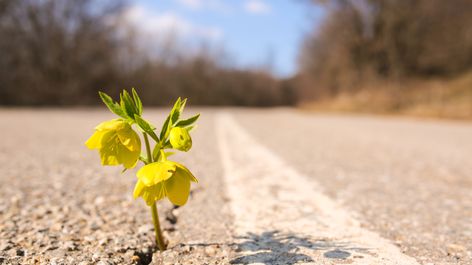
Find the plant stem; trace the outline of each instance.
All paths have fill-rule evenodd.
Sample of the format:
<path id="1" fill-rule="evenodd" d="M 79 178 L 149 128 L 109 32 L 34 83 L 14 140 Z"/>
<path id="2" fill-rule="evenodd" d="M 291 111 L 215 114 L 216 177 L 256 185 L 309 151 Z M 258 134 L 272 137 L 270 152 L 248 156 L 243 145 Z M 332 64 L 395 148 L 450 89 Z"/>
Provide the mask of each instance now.
<path id="1" fill-rule="evenodd" d="M 156 203 L 154 203 L 151 207 L 152 214 L 155 231 L 155 235 L 157 244 L 161 252 L 166 250 L 166 246 L 163 239 L 162 234 L 160 227 L 159 218 L 157 210 Z"/>
<path id="2" fill-rule="evenodd" d="M 157 212 L 156 202 L 150 206 L 151 208 L 152 216 L 155 232 L 156 242 L 160 250 L 161 251 L 162 251 L 166 250 L 166 246 L 163 239 L 159 221 L 158 210 Z M 147 164 L 152 163 L 153 159 L 147 133 L 143 133 L 144 138 L 146 147 L 147 157 Z"/>
<path id="3" fill-rule="evenodd" d="M 146 147 L 147 155 L 147 162 L 148 164 L 153 162 L 153 159 L 150 146 L 148 137 L 147 133 L 143 133 L 144 138 Z"/>

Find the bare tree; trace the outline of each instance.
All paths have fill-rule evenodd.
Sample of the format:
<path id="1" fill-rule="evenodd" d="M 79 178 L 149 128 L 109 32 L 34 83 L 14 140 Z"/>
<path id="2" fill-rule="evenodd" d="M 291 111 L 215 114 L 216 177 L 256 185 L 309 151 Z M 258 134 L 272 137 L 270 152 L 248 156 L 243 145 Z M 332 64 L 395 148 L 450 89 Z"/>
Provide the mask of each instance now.
<path id="1" fill-rule="evenodd" d="M 140 48 L 138 41 L 144 38 L 126 22 L 126 3 L 114 0 L 0 0 L 0 105 L 59 105 L 98 104 L 97 90 L 103 90 L 115 96 L 120 89 L 134 87 L 139 90 L 147 104 L 157 105 L 170 103 L 180 96 L 191 97 L 193 104 L 232 105 L 272 105 L 293 103 L 293 98 L 283 96 L 289 94 L 287 85 L 282 86 L 278 79 L 267 72 L 256 70 L 240 70 L 233 68 L 223 50 L 219 51 L 205 44 L 194 54 L 187 54 L 184 43 L 166 36 L 158 36 L 163 46 L 152 46 L 153 51 Z"/>
<path id="2" fill-rule="evenodd" d="M 472 67 L 472 2 L 468 0 L 445 1 L 437 0 L 334 0 L 330 1 L 320 1 L 325 5 L 328 15 L 320 29 L 314 29 L 313 33 L 307 36 L 301 52 L 300 61 L 302 91 L 316 97 L 336 94 L 344 90 L 352 91 L 373 79 L 391 79 L 398 80 L 412 78 L 449 77 L 469 71 Z M 312 86 L 316 83 L 316 89 Z"/>
<path id="3" fill-rule="evenodd" d="M 114 28 L 107 18 L 118 13 L 121 7 L 118 2 L 100 3 L 100 5 L 91 0 L 46 0 L 42 1 L 26 0 L 2 1 L 0 12 L 0 78 L 1 104 L 69 104 L 75 102 L 90 103 L 92 99 L 90 91 L 109 86 L 116 80 L 117 71 L 114 57 L 116 53 L 117 43 L 113 34 Z"/>

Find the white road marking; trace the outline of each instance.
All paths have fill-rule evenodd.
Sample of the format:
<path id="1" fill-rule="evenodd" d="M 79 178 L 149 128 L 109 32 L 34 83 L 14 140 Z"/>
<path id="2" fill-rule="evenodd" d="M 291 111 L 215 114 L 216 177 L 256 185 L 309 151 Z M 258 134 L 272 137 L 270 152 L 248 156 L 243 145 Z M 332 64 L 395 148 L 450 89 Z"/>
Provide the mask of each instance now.
<path id="1" fill-rule="evenodd" d="M 234 235 L 240 251 L 231 263 L 236 264 L 369 264 L 402 265 L 419 264 L 412 258 L 405 255 L 395 246 L 375 233 L 360 227 L 360 223 L 331 199 L 322 194 L 320 186 L 311 178 L 301 175 L 291 166 L 255 140 L 228 114 L 219 114 L 216 121 L 218 142 L 221 153 L 230 206 L 235 220 Z"/>

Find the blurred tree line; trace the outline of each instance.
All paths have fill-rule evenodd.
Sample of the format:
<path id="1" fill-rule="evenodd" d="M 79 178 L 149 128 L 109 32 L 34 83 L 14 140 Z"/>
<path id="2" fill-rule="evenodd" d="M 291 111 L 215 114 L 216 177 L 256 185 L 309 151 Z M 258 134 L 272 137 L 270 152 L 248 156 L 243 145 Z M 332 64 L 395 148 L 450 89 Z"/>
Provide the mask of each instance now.
<path id="1" fill-rule="evenodd" d="M 311 98 L 322 98 L 331 97 L 337 94 L 361 89 L 370 83 L 375 84 L 378 80 L 400 82 L 413 79 L 426 80 L 432 78 L 453 78 L 472 70 L 472 1 L 467 0 L 317 0 L 311 0 L 316 4 L 323 4 L 327 11 L 322 27 L 314 27 L 305 39 L 300 55 L 300 73 L 298 77 L 299 88 L 302 94 Z"/>
<path id="2" fill-rule="evenodd" d="M 143 36 L 133 30 L 124 18 L 128 6 L 125 0 L 0 0 L 0 105 L 91 105 L 99 103 L 96 91 L 102 90 L 116 97 L 122 88 L 137 87 L 146 104 L 155 105 L 168 104 L 179 96 L 190 97 L 193 104 L 266 106 L 279 105 L 291 105 L 308 100 L 328 98 L 341 94 L 359 91 L 372 84 L 410 80 L 425 80 L 433 78 L 451 79 L 472 71 L 472 0 L 309 0 L 312 4 L 322 5 L 326 11 L 321 25 L 316 24 L 306 35 L 300 51 L 299 73 L 293 78 L 285 80 L 278 79 L 265 69 L 239 69 L 230 63 L 226 55 L 204 45 L 196 53 L 189 55 L 184 42 L 163 36 L 159 47 L 153 47 L 154 55 L 140 45 Z M 413 86 L 397 86 L 393 98 L 397 98 Z"/>
<path id="3" fill-rule="evenodd" d="M 295 100 L 294 90 L 290 87 L 292 83 L 278 80 L 267 71 L 262 70 L 239 70 L 229 65 L 216 55 L 204 50 L 192 56 L 183 56 L 181 51 L 175 50 L 170 40 L 166 47 L 161 47 L 161 56 L 151 56 L 137 45 L 137 38 L 132 30 L 128 30 L 122 18 L 127 6 L 125 2 L 114 0 L 0 0 L 0 105 L 89 105 L 98 103 L 97 91 L 102 90 L 116 97 L 121 89 L 133 87 L 137 88 L 146 104 L 156 105 L 169 103 L 179 96 L 190 97 L 193 104 L 222 105 L 252 105 L 265 106 L 287 104 L 293 104 Z"/>

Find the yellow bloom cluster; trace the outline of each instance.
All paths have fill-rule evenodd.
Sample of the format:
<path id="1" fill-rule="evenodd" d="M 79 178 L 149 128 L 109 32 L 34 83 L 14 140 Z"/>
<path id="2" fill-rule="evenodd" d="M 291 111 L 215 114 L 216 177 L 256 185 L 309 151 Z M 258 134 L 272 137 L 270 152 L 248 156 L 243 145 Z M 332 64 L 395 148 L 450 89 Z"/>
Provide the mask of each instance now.
<path id="1" fill-rule="evenodd" d="M 170 201 L 176 205 L 183 205 L 187 202 L 190 191 L 190 183 L 198 181 L 189 170 L 181 164 L 167 160 L 168 152 L 164 152 L 166 148 L 174 149 L 186 152 L 192 148 L 192 139 L 189 133 L 199 116 L 198 114 L 186 120 L 181 120 L 180 117 L 185 105 L 186 101 L 179 98 L 168 116 L 159 137 L 154 131 L 155 127 L 141 117 L 142 111 L 142 102 L 134 89 L 131 96 L 126 90 L 120 96 L 121 103 L 116 103 L 106 94 L 100 93 L 102 100 L 113 113 L 117 114 L 120 118 L 102 122 L 95 128 L 95 132 L 85 143 L 89 149 L 98 149 L 102 165 L 122 165 L 127 169 L 134 168 L 140 159 L 145 164 L 137 173 L 138 180 L 134 192 L 134 198 L 143 197 L 144 201 L 150 206 L 164 197 L 168 197 Z M 141 141 L 139 136 L 131 126 L 138 125 L 145 138 L 147 157 L 141 156 Z M 149 137 L 156 141 L 155 148 L 150 149 Z M 150 151 L 154 150 L 152 155 Z"/>
<path id="2" fill-rule="evenodd" d="M 151 210 L 156 236 L 156 242 L 160 250 L 164 251 L 166 247 L 160 228 L 156 202 L 166 197 L 175 205 L 182 206 L 187 202 L 190 192 L 191 182 L 198 182 L 189 169 L 177 162 L 167 160 L 167 156 L 172 154 L 165 149 L 173 149 L 188 152 L 192 146 L 192 140 L 189 131 L 195 127 L 194 123 L 199 119 L 199 114 L 186 119 L 180 119 L 186 103 L 186 99 L 178 98 L 163 125 L 159 135 L 155 132 L 156 127 L 142 118 L 143 106 L 140 98 L 133 88 L 131 94 L 125 90 L 120 94 L 120 102 L 116 102 L 105 93 L 99 92 L 100 97 L 110 111 L 121 118 L 102 122 L 96 127 L 95 131 L 85 144 L 89 149 L 98 149 L 102 165 L 122 165 L 127 169 L 134 168 L 139 160 L 146 164 L 137 171 L 137 181 L 133 194 L 134 198 L 142 197 Z M 146 149 L 146 156 L 141 155 L 141 139 L 132 126 L 138 126 L 143 135 Z M 155 144 L 152 150 L 149 139 L 155 140 Z"/>
<path id="3" fill-rule="evenodd" d="M 186 204 L 190 191 L 190 182 L 198 182 L 191 172 L 184 166 L 176 162 L 171 161 L 154 162 L 143 167 L 137 172 L 138 181 L 134 190 L 134 198 L 142 197 L 148 205 L 152 205 L 154 202 L 166 197 L 174 204 L 180 206 Z"/>
<path id="4" fill-rule="evenodd" d="M 122 164 L 125 168 L 133 168 L 136 164 L 139 158 L 141 150 L 141 142 L 139 137 L 136 132 L 132 129 L 130 124 L 122 119 L 116 119 L 108 121 L 99 124 L 95 129 L 95 133 L 86 141 L 86 146 L 90 149 L 98 149 L 100 154 L 102 165 L 118 165 Z"/>

